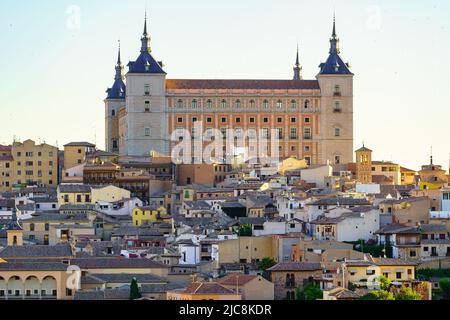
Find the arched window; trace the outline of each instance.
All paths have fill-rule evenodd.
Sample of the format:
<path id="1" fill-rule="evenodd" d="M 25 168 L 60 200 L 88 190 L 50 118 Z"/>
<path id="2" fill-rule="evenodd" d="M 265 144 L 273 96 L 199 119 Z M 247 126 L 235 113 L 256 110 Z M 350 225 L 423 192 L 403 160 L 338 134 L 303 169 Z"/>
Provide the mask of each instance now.
<path id="1" fill-rule="evenodd" d="M 277 103 L 277 108 L 279 109 L 283 108 L 283 104 L 282 100 L 278 100 Z"/>
<path id="2" fill-rule="evenodd" d="M 254 100 L 250 100 L 250 108 L 252 108 L 252 109 L 256 107 L 256 104 Z"/>
<path id="3" fill-rule="evenodd" d="M 113 118 L 114 117 L 116 116 L 116 111 L 113 109 L 111 114 Z"/>
<path id="4" fill-rule="evenodd" d="M 310 106 L 310 101 L 309 100 L 305 100 L 304 107 L 306 109 L 308 109 Z"/>
<path id="5" fill-rule="evenodd" d="M 269 107 L 269 101 L 268 100 L 264 100 L 263 103 L 263 107 L 264 109 L 268 109 Z"/>
<path id="6" fill-rule="evenodd" d="M 212 100 L 207 100 L 206 107 L 209 109 L 213 108 L 212 107 Z"/>
<path id="7" fill-rule="evenodd" d="M 291 107 L 292 109 L 296 109 L 297 107 L 297 101 L 296 100 L 292 100 L 291 103 Z"/>
<path id="8" fill-rule="evenodd" d="M 193 100 L 191 105 L 193 109 L 196 109 L 198 104 L 196 99 Z"/>
<path id="9" fill-rule="evenodd" d="M 227 103 L 226 100 L 222 100 L 221 103 L 221 108 L 225 109 L 227 107 Z"/>
<path id="10" fill-rule="evenodd" d="M 183 100 L 181 99 L 179 99 L 177 103 L 177 107 L 179 108 L 183 108 Z"/>
<path id="11" fill-rule="evenodd" d="M 241 106 L 241 101 L 240 100 L 236 100 L 235 105 L 236 108 L 240 108 Z"/>

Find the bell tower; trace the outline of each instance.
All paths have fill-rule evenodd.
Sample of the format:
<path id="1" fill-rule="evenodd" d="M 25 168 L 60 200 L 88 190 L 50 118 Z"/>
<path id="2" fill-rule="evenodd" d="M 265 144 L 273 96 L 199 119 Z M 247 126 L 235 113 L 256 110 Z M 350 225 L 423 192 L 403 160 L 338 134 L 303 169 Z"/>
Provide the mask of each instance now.
<path id="1" fill-rule="evenodd" d="M 372 150 L 369 149 L 364 146 L 356 151 L 356 177 L 359 182 L 364 184 L 368 184 L 372 183 Z"/>

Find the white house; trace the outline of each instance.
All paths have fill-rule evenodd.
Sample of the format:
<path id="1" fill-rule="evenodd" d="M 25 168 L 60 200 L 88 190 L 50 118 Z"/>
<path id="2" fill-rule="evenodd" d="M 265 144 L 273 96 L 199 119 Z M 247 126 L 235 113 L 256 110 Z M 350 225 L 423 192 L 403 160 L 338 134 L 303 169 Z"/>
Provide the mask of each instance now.
<path id="1" fill-rule="evenodd" d="M 307 182 L 308 183 L 315 183 L 317 188 L 323 188 L 327 187 L 326 183 L 325 178 L 329 177 L 333 175 L 333 169 L 331 165 L 327 164 L 328 165 L 322 165 L 312 166 L 306 169 L 303 169 L 300 171 L 301 179 Z"/>
<path id="2" fill-rule="evenodd" d="M 178 243 L 178 251 L 181 257 L 179 261 L 180 265 L 193 265 L 197 264 L 201 262 L 201 246 L 193 243 L 192 241 L 183 241 Z"/>
<path id="3" fill-rule="evenodd" d="M 99 201 L 96 202 L 96 210 L 107 215 L 112 216 L 131 216 L 132 212 L 135 208 L 143 206 L 143 202 L 138 198 L 134 198 L 130 199 L 120 200 L 115 202 Z"/>
<path id="4" fill-rule="evenodd" d="M 378 210 L 374 208 L 366 208 L 363 210 L 357 208 L 361 210 L 356 210 L 343 213 L 339 216 L 331 217 L 322 217 L 310 223 L 310 233 L 315 239 L 322 240 L 333 240 L 341 242 L 348 242 L 362 240 L 375 240 L 376 238 L 375 232 L 380 229 L 380 215 Z"/>

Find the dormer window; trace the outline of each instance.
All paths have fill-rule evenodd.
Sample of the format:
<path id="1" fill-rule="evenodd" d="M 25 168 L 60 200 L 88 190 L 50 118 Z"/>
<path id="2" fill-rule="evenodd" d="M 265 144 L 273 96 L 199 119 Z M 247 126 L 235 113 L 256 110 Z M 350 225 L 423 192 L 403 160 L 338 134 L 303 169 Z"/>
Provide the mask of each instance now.
<path id="1" fill-rule="evenodd" d="M 147 61 L 145 64 L 145 71 L 150 71 L 150 63 Z"/>

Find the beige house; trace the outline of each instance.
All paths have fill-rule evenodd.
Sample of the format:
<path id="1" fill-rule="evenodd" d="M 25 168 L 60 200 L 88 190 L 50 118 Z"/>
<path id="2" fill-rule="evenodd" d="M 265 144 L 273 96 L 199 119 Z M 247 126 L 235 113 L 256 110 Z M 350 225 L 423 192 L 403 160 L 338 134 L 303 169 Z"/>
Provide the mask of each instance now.
<path id="1" fill-rule="evenodd" d="M 211 257 L 215 262 L 217 267 L 224 263 L 248 263 L 257 262 L 267 257 L 274 259 L 276 261 L 278 258 L 278 251 L 276 245 L 276 241 L 273 241 L 273 236 L 264 236 L 260 237 L 241 237 L 237 240 L 226 240 L 213 245 Z"/>
<path id="2" fill-rule="evenodd" d="M 97 201 L 109 202 L 111 203 L 126 199 L 131 199 L 131 192 L 125 189 L 110 185 L 111 186 L 107 186 L 99 188 L 92 188 L 91 193 L 91 202 L 94 203 L 99 202 Z"/>
<path id="3" fill-rule="evenodd" d="M 14 186 L 21 187 L 28 185 L 32 185 L 57 186 L 58 182 L 58 148 L 45 144 L 36 145 L 34 141 L 30 140 L 22 142 L 14 142 L 12 146 L 0 146 L 0 192 L 11 191 Z"/>
<path id="4" fill-rule="evenodd" d="M 12 146 L 6 146 L 0 145 L 0 191 L 1 193 L 5 192 L 10 191 L 13 184 L 13 167 L 14 159 L 11 152 Z"/>
<path id="5" fill-rule="evenodd" d="M 218 283 L 229 289 L 237 291 L 242 295 L 242 300 L 274 300 L 274 284 L 261 276 L 240 274 L 241 273 L 231 273 L 223 278 L 217 280 Z"/>
<path id="6" fill-rule="evenodd" d="M 415 226 L 419 224 L 428 224 L 429 222 L 430 199 L 427 197 L 414 197 L 410 198 L 396 200 L 385 200 L 379 204 L 380 216 L 384 214 L 392 215 L 392 223 L 405 225 L 410 226 Z"/>
<path id="7" fill-rule="evenodd" d="M 66 170 L 85 163 L 87 156 L 95 151 L 95 145 L 87 142 L 72 142 L 64 146 L 64 169 Z"/>

